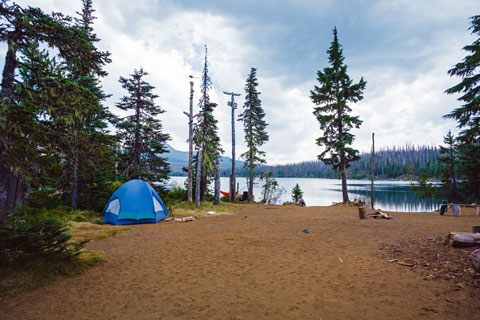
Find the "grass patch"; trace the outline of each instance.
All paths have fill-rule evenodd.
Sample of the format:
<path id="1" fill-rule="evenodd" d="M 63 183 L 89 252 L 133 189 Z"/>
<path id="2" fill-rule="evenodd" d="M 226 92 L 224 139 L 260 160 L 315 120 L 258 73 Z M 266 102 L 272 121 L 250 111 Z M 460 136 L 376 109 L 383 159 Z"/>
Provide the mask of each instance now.
<path id="1" fill-rule="evenodd" d="M 72 276 L 82 274 L 90 267 L 105 261 L 104 255 L 100 252 L 86 250 L 82 250 L 80 254 L 70 258 L 60 259 L 52 259 L 47 257 L 43 257 L 29 261 L 23 261 L 23 263 L 0 267 L 0 297 L 16 295 L 20 294 L 25 291 L 31 290 L 45 285 L 52 282 L 59 276 Z"/>
<path id="2" fill-rule="evenodd" d="M 123 226 L 105 225 L 101 225 L 88 222 L 71 222 L 70 227 L 68 232 L 72 237 L 72 241 L 92 240 L 96 240 L 105 239 L 116 235 L 129 229 L 128 227 Z"/>
<path id="3" fill-rule="evenodd" d="M 188 202 L 182 202 L 172 207 L 172 212 L 174 216 L 181 217 L 189 216 L 200 217 L 205 216 L 205 212 L 212 211 L 216 212 L 216 215 L 229 215 L 234 214 L 246 205 L 235 203 L 226 202 L 222 202 L 218 205 L 215 205 L 211 202 L 205 202 L 201 204 L 199 208 L 195 208 L 195 204 L 191 204 L 187 201 Z"/>
<path id="4" fill-rule="evenodd" d="M 19 212 L 20 216 L 35 217 L 36 219 L 40 219 L 53 218 L 65 224 L 71 221 L 76 222 L 87 222 L 99 224 L 102 224 L 102 214 L 92 210 L 85 210 L 73 209 L 67 206 L 59 206 L 57 207 L 48 209 L 46 208 L 41 208 L 25 207 L 21 208 Z"/>

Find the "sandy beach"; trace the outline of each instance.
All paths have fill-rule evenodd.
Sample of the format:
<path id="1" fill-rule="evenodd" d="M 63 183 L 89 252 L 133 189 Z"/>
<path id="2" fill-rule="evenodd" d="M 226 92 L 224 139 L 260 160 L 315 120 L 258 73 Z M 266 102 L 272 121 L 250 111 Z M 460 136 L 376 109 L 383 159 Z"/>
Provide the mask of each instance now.
<path id="1" fill-rule="evenodd" d="M 168 222 L 131 226 L 129 230 L 115 237 L 91 242 L 87 249 L 103 251 L 108 261 L 76 277 L 59 279 L 54 283 L 18 296 L 3 298 L 0 302 L 0 319 L 431 319 L 469 319 L 480 312 L 480 275 L 475 273 L 465 260 L 472 248 L 460 249 L 447 247 L 444 239 L 450 231 L 471 232 L 471 226 L 480 225 L 480 216 L 476 216 L 473 209 L 462 209 L 461 217 L 440 216 L 436 213 L 392 213 L 392 220 L 358 219 L 358 208 L 346 206 L 324 207 L 268 206 L 248 204 L 236 214 L 204 217 L 189 223 Z"/>

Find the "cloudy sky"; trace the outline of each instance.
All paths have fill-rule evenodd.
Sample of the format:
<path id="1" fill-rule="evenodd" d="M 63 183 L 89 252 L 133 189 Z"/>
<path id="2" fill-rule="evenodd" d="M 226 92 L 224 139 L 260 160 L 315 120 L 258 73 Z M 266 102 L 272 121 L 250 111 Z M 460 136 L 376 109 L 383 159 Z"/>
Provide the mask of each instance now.
<path id="1" fill-rule="evenodd" d="M 360 129 L 354 131 L 356 138 L 353 146 L 362 151 L 369 151 L 371 143 L 371 133 L 375 132 L 377 147 L 410 144 L 440 144 L 448 129 L 455 131 L 455 123 L 443 120 L 442 116 L 458 106 L 455 96 L 447 96 L 443 92 L 459 80 L 449 78 L 446 72 L 466 55 L 460 49 L 475 40 L 468 30 L 469 17 L 480 13 L 478 0 L 388 0 L 369 1 L 315 0 L 214 1 L 124 0 L 92 0 L 96 10 L 95 31 L 101 40 L 98 47 L 111 53 L 112 63 L 107 66 L 108 75 L 104 80 L 104 90 L 113 95 L 106 103 L 115 114 L 121 114 L 114 104 L 125 94 L 118 81 L 120 76 L 127 76 L 140 67 L 151 74 L 145 79 L 157 88 L 158 102 L 167 112 L 161 115 L 165 131 L 172 136 L 171 146 L 180 150 L 188 150 L 187 136 L 188 132 L 187 117 L 182 113 L 188 109 L 190 74 L 200 77 L 203 67 L 204 45 L 208 44 L 208 58 L 213 87 L 210 96 L 218 105 L 215 115 L 219 122 L 219 133 L 226 155 L 231 155 L 231 109 L 227 105 L 229 98 L 222 91 L 234 91 L 243 94 L 237 99 L 239 108 L 243 107 L 245 81 L 251 67 L 257 68 L 262 104 L 266 114 L 270 139 L 264 147 L 268 164 L 275 164 L 314 160 L 321 150 L 314 142 L 320 134 L 319 126 L 312 113 L 314 106 L 308 97 L 316 81 L 316 72 L 327 66 L 327 50 L 332 40 L 332 28 L 336 26 L 350 77 L 356 82 L 363 76 L 367 83 L 363 101 L 352 106 L 353 112 L 364 121 Z M 18 4 L 39 7 L 48 12 L 57 11 L 70 15 L 81 10 L 81 0 L 21 0 Z M 237 155 L 244 150 L 242 123 L 236 122 Z M 195 79 L 195 110 L 198 110 L 199 79 Z M 5 55 L 5 46 L 0 46 L 0 57 Z"/>

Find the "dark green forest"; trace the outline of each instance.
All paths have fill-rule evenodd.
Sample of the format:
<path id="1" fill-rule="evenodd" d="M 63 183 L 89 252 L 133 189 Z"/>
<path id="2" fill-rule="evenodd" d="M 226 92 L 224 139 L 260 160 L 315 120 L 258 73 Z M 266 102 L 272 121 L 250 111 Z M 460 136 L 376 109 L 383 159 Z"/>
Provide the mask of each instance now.
<path id="1" fill-rule="evenodd" d="M 441 165 L 438 159 L 440 155 L 440 150 L 435 146 L 419 146 L 407 145 L 400 147 L 388 147 L 376 151 L 375 162 L 375 177 L 379 179 L 415 179 L 425 174 L 434 179 L 440 179 L 441 171 Z M 299 177 L 322 178 L 339 178 L 339 174 L 332 170 L 331 166 L 327 165 L 320 161 L 305 161 L 303 162 L 273 166 L 264 165 L 255 169 L 255 173 L 259 174 L 260 170 L 265 172 L 271 171 L 275 177 Z M 371 163 L 372 158 L 370 153 L 360 153 L 360 159 L 352 163 L 350 167 L 347 169 L 348 177 L 355 179 L 366 179 L 371 177 Z M 247 176 L 247 170 L 240 170 L 238 175 Z M 229 170 L 222 170 L 222 175 L 228 176 Z"/>

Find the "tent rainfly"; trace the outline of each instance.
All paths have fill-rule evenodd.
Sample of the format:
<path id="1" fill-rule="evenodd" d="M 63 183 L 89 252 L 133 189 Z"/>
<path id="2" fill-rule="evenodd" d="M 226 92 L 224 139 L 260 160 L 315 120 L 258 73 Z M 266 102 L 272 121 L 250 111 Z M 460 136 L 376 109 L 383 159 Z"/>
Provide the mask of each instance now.
<path id="1" fill-rule="evenodd" d="M 108 201 L 103 211 L 103 222 L 115 225 L 135 224 L 144 223 L 154 223 L 167 218 L 169 212 L 159 195 L 149 184 L 141 180 L 131 180 L 124 184 L 115 191 Z"/>

